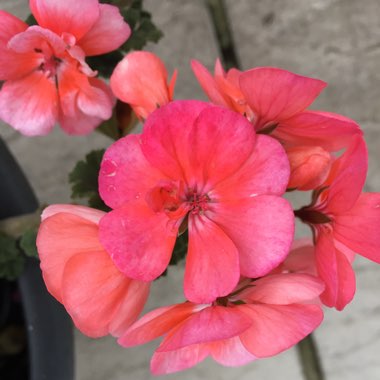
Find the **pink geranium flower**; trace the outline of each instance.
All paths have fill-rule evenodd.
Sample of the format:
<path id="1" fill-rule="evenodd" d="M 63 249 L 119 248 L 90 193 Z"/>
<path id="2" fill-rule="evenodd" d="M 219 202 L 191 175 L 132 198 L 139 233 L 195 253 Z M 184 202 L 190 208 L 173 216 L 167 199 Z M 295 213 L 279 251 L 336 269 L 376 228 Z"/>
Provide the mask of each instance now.
<path id="1" fill-rule="evenodd" d="M 334 162 L 330 175 L 320 189 L 316 191 L 313 203 L 309 206 L 296 211 L 296 215 L 311 226 L 315 235 L 315 257 L 318 274 L 326 284 L 326 289 L 321 298 L 327 306 L 335 307 L 339 310 L 343 309 L 353 298 L 355 291 L 355 275 L 351 265 L 356 253 L 374 261 L 380 263 L 380 236 L 379 232 L 380 218 L 380 193 L 362 193 L 367 171 L 367 152 L 365 142 L 361 137 L 356 137 L 345 153 Z"/>
<path id="2" fill-rule="evenodd" d="M 95 77 L 97 73 L 91 70 L 85 62 L 85 57 L 107 53 L 118 48 L 130 35 L 130 28 L 124 21 L 117 7 L 106 4 L 99 4 L 97 0 L 67 0 L 63 1 L 43 0 L 30 0 L 31 10 L 39 25 L 30 27 L 22 21 L 4 11 L 0 11 L 0 81 L 5 81 L 0 92 L 0 118 L 25 135 L 44 135 L 50 132 L 56 122 L 60 123 L 65 132 L 71 134 L 87 134 L 104 120 L 111 117 L 114 98 L 107 85 Z"/>
<path id="3" fill-rule="evenodd" d="M 362 134 L 359 127 L 354 121 L 336 114 L 318 111 L 311 111 L 307 109 L 327 84 L 317 79 L 301 76 L 282 69 L 267 67 L 259 67 L 242 72 L 231 68 L 226 74 L 217 59 L 214 77 L 198 61 L 192 61 L 192 68 L 200 84 L 212 102 L 223 106 L 245 115 L 259 133 L 269 134 L 280 141 L 287 150 L 311 147 L 315 149 L 322 149 L 326 152 L 312 156 L 312 162 L 305 157 L 303 170 L 292 171 L 290 178 L 291 183 L 288 187 L 296 187 L 300 190 L 309 190 L 317 187 L 327 174 L 326 169 L 329 165 L 326 161 L 329 152 L 336 152 L 347 147 L 350 143 L 352 136 Z M 300 155 L 290 154 L 289 158 L 292 168 L 301 166 Z"/>
<path id="4" fill-rule="evenodd" d="M 239 366 L 259 358 L 271 357 L 291 347 L 313 331 L 321 323 L 323 316 L 321 308 L 315 304 L 318 296 L 323 291 L 323 283 L 315 277 L 304 274 L 278 274 L 268 276 L 255 281 L 244 280 L 233 293 L 210 304 L 195 304 L 190 302 L 159 308 L 145 315 L 128 329 L 119 340 L 120 345 L 127 347 L 145 343 L 164 335 L 163 340 L 152 357 L 151 370 L 155 375 L 171 373 L 189 368 L 210 356 L 219 363 L 226 366 Z"/>
<path id="5" fill-rule="evenodd" d="M 126 103 L 130 104 L 137 116 L 141 119 L 146 119 L 148 115 L 157 108 L 166 104 L 173 100 L 174 88 L 178 71 L 175 70 L 169 83 L 167 71 L 163 62 L 154 53 L 143 51 L 137 51 L 128 54 L 123 59 L 116 67 L 110 79 L 110 84 L 113 92 L 117 98 Z"/>
<path id="6" fill-rule="evenodd" d="M 277 141 L 267 136 L 257 136 L 247 120 L 234 112 L 198 101 L 175 101 L 155 111 L 147 118 L 142 135 L 128 136 L 114 143 L 105 153 L 99 176 L 99 190 L 104 202 L 114 210 L 103 217 L 100 223 L 100 239 L 118 268 L 129 277 L 146 281 L 151 281 L 163 273 L 169 262 L 177 236 L 188 227 L 189 239 L 184 285 L 184 291 L 187 298 L 196 303 L 212 302 L 215 298 L 229 294 L 238 282 L 240 275 L 255 278 L 266 274 L 286 258 L 293 237 L 294 217 L 289 203 L 281 197 L 288 183 L 289 165 L 285 152 Z"/>
<path id="7" fill-rule="evenodd" d="M 38 232 L 37 245 L 44 281 L 49 291 L 57 300 L 63 304 L 73 320 L 77 328 L 87 335 L 95 338 L 109 334 L 120 336 L 130 324 L 136 320 L 142 309 L 148 296 L 150 283 L 129 279 L 117 269 L 100 243 L 98 237 L 98 223 L 104 212 L 81 206 L 65 205 L 54 205 L 45 209 L 42 215 L 42 223 Z"/>

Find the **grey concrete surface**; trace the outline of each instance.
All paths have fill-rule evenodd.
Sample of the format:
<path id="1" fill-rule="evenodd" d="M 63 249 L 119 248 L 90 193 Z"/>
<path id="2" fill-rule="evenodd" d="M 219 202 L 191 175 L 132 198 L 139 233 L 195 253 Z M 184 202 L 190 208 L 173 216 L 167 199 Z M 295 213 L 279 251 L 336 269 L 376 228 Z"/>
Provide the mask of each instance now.
<path id="1" fill-rule="evenodd" d="M 370 162 L 366 191 L 380 191 L 380 22 L 380 0 L 226 0 L 238 53 L 244 68 L 266 65 L 276 66 L 325 80 L 330 84 L 313 107 L 343 114 L 358 121 L 365 131 L 369 148 Z M 324 324 L 315 332 L 328 380 L 380 380 L 380 300 L 378 290 L 380 286 L 380 267 L 360 257 L 355 264 L 357 272 L 357 292 L 355 300 L 342 313 L 327 309 Z M 145 0 L 146 7 L 153 13 L 153 20 L 166 33 L 160 44 L 148 47 L 166 62 L 170 72 L 175 68 L 180 69 L 176 90 L 176 98 L 205 98 L 191 73 L 188 63 L 191 58 L 197 58 L 211 69 L 218 54 L 217 46 L 202 0 Z M 110 141 L 98 134 L 73 138 L 66 136 L 57 128 L 50 136 L 30 139 L 20 135 L 9 127 L 1 124 L 0 132 L 23 167 L 41 202 L 46 203 L 69 202 L 67 175 L 76 161 L 93 148 L 107 146 Z M 123 349 L 111 338 L 92 340 L 77 332 L 76 336 L 77 380 L 99 380 L 150 379 L 149 359 L 156 344 L 130 349 Z M 294 349 L 273 358 L 259 361 L 238 369 L 225 369 L 208 360 L 190 371 L 170 376 L 174 379 L 276 379 L 294 380 L 303 379 Z M 183 270 L 171 270 L 168 277 L 159 281 L 154 289 L 147 309 L 181 300 Z M 24 18 L 28 13 L 27 0 L 0 0 L 0 7 Z M 308 232 L 304 227 L 299 233 Z"/>

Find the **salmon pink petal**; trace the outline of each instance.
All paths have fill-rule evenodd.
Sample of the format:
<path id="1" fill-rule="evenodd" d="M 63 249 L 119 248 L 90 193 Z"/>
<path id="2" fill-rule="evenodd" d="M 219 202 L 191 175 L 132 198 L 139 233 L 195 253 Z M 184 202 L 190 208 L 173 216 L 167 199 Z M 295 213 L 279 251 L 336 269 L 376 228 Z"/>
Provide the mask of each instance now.
<path id="1" fill-rule="evenodd" d="M 44 28 L 49 29 L 60 36 L 64 33 L 69 33 L 75 36 L 77 40 L 83 37 L 93 26 L 99 17 L 99 13 L 100 13 L 98 0 L 80 0 L 82 1 L 72 0 L 59 1 L 53 0 L 30 0 L 30 8 L 39 25 Z"/>
<path id="2" fill-rule="evenodd" d="M 245 290 L 239 294 L 239 298 L 253 302 L 258 302 L 268 304 L 272 304 L 285 305 L 305 302 L 317 298 L 324 289 L 324 285 L 322 281 L 316 277 L 305 274 L 286 273 L 288 274 L 278 274 L 266 276 L 257 280 L 253 284 L 254 286 Z"/>
<path id="3" fill-rule="evenodd" d="M 365 140 L 361 137 L 352 138 L 352 143 L 344 153 L 334 164 L 331 171 L 333 174 L 333 179 L 328 192 L 328 212 L 333 213 L 341 213 L 349 210 L 353 207 L 360 195 L 363 188 L 366 177 L 368 166 L 368 155 Z"/>
<path id="4" fill-rule="evenodd" d="M 5 48 L 9 40 L 15 35 L 25 31 L 29 27 L 26 23 L 21 20 L 13 15 L 5 11 L 0 10 L 0 49 Z"/>
<path id="5" fill-rule="evenodd" d="M 112 320 L 109 325 L 109 331 L 111 335 L 118 337 L 122 335 L 134 321 L 136 321 L 144 306 L 146 302 L 149 295 L 150 283 L 133 280 L 131 280 L 129 285 L 127 294 L 124 295 L 123 301 L 119 304 L 118 308 L 115 312 Z"/>
<path id="6" fill-rule="evenodd" d="M 96 22 L 88 32 L 77 42 L 85 52 L 87 57 L 88 56 L 98 55 L 107 53 L 117 49 L 128 39 L 131 33 L 131 29 L 120 13 L 118 7 L 107 4 L 99 4 L 100 15 Z"/>
<path id="7" fill-rule="evenodd" d="M 303 239 L 298 239 L 294 241 L 289 255 L 283 264 L 283 269 L 290 272 L 299 273 L 306 273 L 315 276 L 317 275 L 315 257 L 315 248 L 310 238 L 305 238 Z"/>
<path id="8" fill-rule="evenodd" d="M 129 202 L 122 207 L 112 211 L 104 216 L 100 222 L 100 240 L 119 270 L 131 278 L 144 281 L 152 281 L 164 272 L 169 263 L 177 235 L 178 226 L 170 223 L 166 213 L 156 213 L 151 210 L 144 200 L 137 202 Z"/>
<path id="9" fill-rule="evenodd" d="M 319 80 L 298 75 L 282 69 L 267 67 L 262 67 L 249 70 L 242 73 L 240 77 L 240 87 L 248 104 L 252 109 L 256 115 L 256 129 L 264 126 L 268 123 L 277 123 L 289 118 L 298 113 L 306 109 L 326 86 L 325 82 Z"/>
<path id="10" fill-rule="evenodd" d="M 195 186 L 201 191 L 202 185 L 206 187 L 202 190 L 206 192 L 213 188 L 217 183 L 233 174 L 241 167 L 251 154 L 254 148 L 255 134 L 250 123 L 242 116 L 232 111 L 220 107 L 212 106 L 202 111 L 189 132 L 186 150 L 189 155 L 190 167 L 186 171 L 186 177 L 189 184 Z M 180 162 L 185 160 L 179 156 Z"/>
<path id="11" fill-rule="evenodd" d="M 0 118 L 7 123 L 23 134 L 28 136 L 45 135 L 53 128 L 57 118 L 57 93 L 53 79 L 47 78 L 41 71 L 37 71 L 21 79 L 13 81 L 8 81 L 4 83 L 0 92 Z"/>
<path id="12" fill-rule="evenodd" d="M 357 124 L 351 119 L 343 118 L 339 115 L 317 111 L 304 111 L 286 120 L 282 121 L 280 125 L 273 131 L 272 135 L 281 141 L 287 146 L 296 146 L 300 145 L 309 146 L 319 146 L 328 151 L 338 151 L 346 147 L 350 144 L 351 140 L 354 135 L 362 135 L 362 132 Z"/>
<path id="13" fill-rule="evenodd" d="M 200 85 L 208 97 L 214 104 L 224 106 L 228 108 L 232 108 L 232 106 L 228 100 L 220 91 L 214 78 L 204 66 L 200 62 L 196 60 L 191 60 L 191 66 L 193 71 Z"/>
<path id="14" fill-rule="evenodd" d="M 84 206 L 77 205 L 63 204 L 54 204 L 56 205 L 51 205 L 44 209 L 40 219 L 43 221 L 49 217 L 59 213 L 66 213 L 76 215 L 93 223 L 98 224 L 100 219 L 105 215 L 105 212 L 99 210 Z"/>
<path id="15" fill-rule="evenodd" d="M 202 343 L 208 343 L 231 338 L 239 335 L 251 327 L 252 321 L 245 313 L 236 308 L 229 308 L 221 306 L 211 306 L 204 309 L 192 315 L 184 321 L 176 328 L 169 332 L 157 350 L 157 352 L 173 351 L 184 347 Z"/>
<path id="16" fill-rule="evenodd" d="M 188 139 L 189 132 L 193 127 L 194 122 L 202 110 L 211 106 L 206 103 L 198 101 L 191 100 L 189 101 L 177 101 L 161 107 L 151 114 L 149 118 L 145 121 L 143 132 L 141 136 L 141 145 L 143 153 L 152 166 L 157 168 L 168 177 L 175 180 L 184 179 L 185 175 L 182 164 L 186 164 L 186 159 L 189 154 L 190 145 Z M 180 124 L 177 120 L 181 120 Z"/>
<path id="17" fill-rule="evenodd" d="M 240 271 L 243 276 L 251 278 L 255 278 L 263 276 L 280 264 L 286 258 L 293 240 L 294 232 L 294 215 L 290 204 L 284 199 L 276 196 L 266 195 L 248 198 L 243 201 L 216 203 L 213 206 L 213 212 L 210 217 L 231 239 L 236 246 L 239 252 L 240 264 Z"/>
<path id="18" fill-rule="evenodd" d="M 308 335 L 319 326 L 323 319 L 323 313 L 320 307 L 312 304 L 301 305 L 297 304 L 289 305 L 241 305 L 240 308 L 251 318 L 253 322 L 250 328 L 240 335 L 241 340 L 246 349 L 254 355 L 260 358 L 272 356 L 277 354 L 293 346 Z"/>
<path id="19" fill-rule="evenodd" d="M 128 294 L 128 290 L 131 280 L 118 271 L 107 253 L 104 251 L 84 252 L 75 255 L 66 263 L 62 279 L 62 287 L 63 303 L 71 316 L 77 328 L 87 335 L 93 337 L 99 337 L 109 334 L 109 326 L 118 309 L 119 305 Z"/>
<path id="20" fill-rule="evenodd" d="M 190 214 L 188 223 L 189 225 L 189 242 L 184 281 L 184 292 L 187 299 L 193 302 L 200 303 L 209 303 L 214 301 L 218 297 L 222 297 L 227 295 L 234 289 L 238 282 L 240 277 L 239 268 L 239 256 L 236 246 L 220 227 L 210 220 L 205 217 L 198 216 L 193 218 Z"/>
<path id="21" fill-rule="evenodd" d="M 338 240 L 350 249 L 375 262 L 380 263 L 380 235 L 379 231 L 380 221 L 380 193 L 362 193 L 353 207 L 344 213 L 337 215 L 334 219 L 334 238 Z"/>
<path id="22" fill-rule="evenodd" d="M 140 138 L 138 135 L 129 135 L 116 142 L 107 149 L 103 157 L 99 174 L 99 193 L 106 204 L 110 207 L 115 208 L 120 207 L 127 202 L 135 200 L 145 196 L 148 191 L 157 185 L 160 180 L 166 179 L 165 175 L 150 165 L 141 151 Z"/>
<path id="23" fill-rule="evenodd" d="M 209 344 L 208 347 L 209 347 L 212 358 L 220 364 L 226 366 L 240 366 L 249 363 L 257 358 L 249 352 L 244 346 L 241 342 L 240 337 L 232 337 L 234 338 L 227 339 Z"/>
<path id="24" fill-rule="evenodd" d="M 124 347 L 129 347 L 146 343 L 159 337 L 165 334 L 193 314 L 195 310 L 195 305 L 191 303 L 187 302 L 181 304 L 162 307 L 154 310 L 146 314 L 136 322 L 119 338 L 118 343 Z"/>
<path id="25" fill-rule="evenodd" d="M 37 25 L 28 28 L 25 32 L 15 35 L 8 43 L 8 47 L 14 51 L 18 53 L 27 53 L 36 49 L 47 53 L 48 54 L 54 53 L 60 55 L 65 51 L 66 47 L 64 40 L 51 31 L 43 28 Z"/>
<path id="26" fill-rule="evenodd" d="M 326 232 L 322 232 L 317 240 L 316 247 L 316 263 L 319 276 L 325 283 L 326 287 L 324 292 L 321 296 L 321 300 L 326 306 L 335 307 L 339 310 L 342 310 L 354 297 L 356 286 L 355 274 L 349 261 L 344 254 L 337 250 L 334 245 L 331 233 Z"/>
<path id="27" fill-rule="evenodd" d="M 144 51 L 135 51 L 125 56 L 122 61 L 118 63 L 110 79 L 111 87 L 116 97 L 129 104 L 134 108 L 140 109 L 138 116 L 144 119 L 158 107 L 166 104 L 170 101 L 167 80 L 167 72 L 164 64 L 155 54 Z"/>
<path id="28" fill-rule="evenodd" d="M 289 162 L 285 152 L 281 145 L 274 139 L 268 136 L 258 135 L 256 141 L 255 148 L 245 163 L 233 174 L 221 182 L 220 181 L 209 194 L 214 198 L 224 202 L 239 199 L 249 198 L 254 196 L 263 194 L 274 195 L 281 195 L 285 192 L 289 178 Z"/>
<path id="29" fill-rule="evenodd" d="M 187 369 L 192 367 L 202 361 L 208 356 L 209 352 L 207 345 L 195 345 L 190 347 L 185 347 L 177 350 L 166 352 L 155 352 L 152 358 L 151 363 L 151 372 L 155 375 L 159 375 L 168 374 Z"/>
<path id="30" fill-rule="evenodd" d="M 50 293 L 62 303 L 62 299 L 61 288 L 64 269 L 67 262 L 70 258 L 79 253 L 84 252 L 89 253 L 103 251 L 104 249 L 101 245 L 98 238 L 98 227 L 94 222 L 80 216 L 66 213 L 59 213 L 44 219 L 39 228 L 37 239 L 37 246 L 45 283 Z"/>
<path id="31" fill-rule="evenodd" d="M 97 117 L 87 115 L 82 112 L 77 108 L 73 116 L 69 116 L 65 115 L 61 112 L 59 116 L 59 123 L 62 129 L 69 135 L 86 135 L 92 132 L 103 120 Z"/>

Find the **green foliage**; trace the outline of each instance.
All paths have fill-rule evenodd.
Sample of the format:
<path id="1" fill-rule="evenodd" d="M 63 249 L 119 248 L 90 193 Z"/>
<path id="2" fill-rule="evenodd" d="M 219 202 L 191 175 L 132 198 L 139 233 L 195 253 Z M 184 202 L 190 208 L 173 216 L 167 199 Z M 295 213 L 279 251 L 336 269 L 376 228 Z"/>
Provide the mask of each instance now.
<path id="1" fill-rule="evenodd" d="M 75 167 L 69 175 L 69 181 L 72 187 L 72 193 L 71 195 L 73 199 L 78 198 L 86 198 L 89 206 L 95 208 L 100 209 L 105 211 L 109 211 L 109 209 L 104 203 L 100 197 L 98 191 L 98 177 L 101 161 L 105 151 L 103 148 L 99 150 L 95 150 L 87 154 L 84 160 L 78 162 Z"/>
<path id="2" fill-rule="evenodd" d="M 32 228 L 28 230 L 21 236 L 20 241 L 19 243 L 20 247 L 26 255 L 27 256 L 35 258 L 38 258 L 38 254 L 36 245 L 36 241 L 38 229 L 36 226 L 36 228 Z"/>
<path id="3" fill-rule="evenodd" d="M 21 252 L 15 239 L 4 234 L 0 233 L 0 278 L 8 280 L 13 280 L 17 278 L 22 272 L 25 263 L 25 259 Z"/>
<path id="4" fill-rule="evenodd" d="M 32 14 L 30 14 L 25 21 L 25 24 L 26 22 L 29 26 L 36 25 L 37 23 L 37 22 L 35 18 Z"/>

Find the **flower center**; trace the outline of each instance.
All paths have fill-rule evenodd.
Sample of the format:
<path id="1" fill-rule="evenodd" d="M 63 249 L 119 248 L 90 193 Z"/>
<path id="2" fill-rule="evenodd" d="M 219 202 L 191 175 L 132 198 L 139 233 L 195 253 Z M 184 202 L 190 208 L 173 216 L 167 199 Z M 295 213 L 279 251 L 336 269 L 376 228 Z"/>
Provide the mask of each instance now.
<path id="1" fill-rule="evenodd" d="M 209 205 L 208 204 L 210 200 L 210 199 L 207 194 L 198 194 L 196 190 L 190 190 L 187 194 L 187 203 L 190 209 L 188 210 L 193 214 L 201 214 L 205 211 L 209 209 Z"/>
<path id="2" fill-rule="evenodd" d="M 34 52 L 39 53 L 43 56 L 42 61 L 38 68 L 38 70 L 42 71 L 45 75 L 46 77 L 50 78 L 55 76 L 57 71 L 58 66 L 62 63 L 62 59 L 59 58 L 55 56 L 51 53 L 44 51 L 41 49 L 36 48 Z"/>

